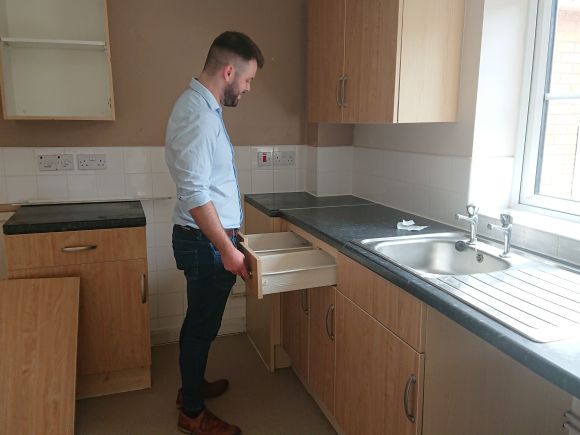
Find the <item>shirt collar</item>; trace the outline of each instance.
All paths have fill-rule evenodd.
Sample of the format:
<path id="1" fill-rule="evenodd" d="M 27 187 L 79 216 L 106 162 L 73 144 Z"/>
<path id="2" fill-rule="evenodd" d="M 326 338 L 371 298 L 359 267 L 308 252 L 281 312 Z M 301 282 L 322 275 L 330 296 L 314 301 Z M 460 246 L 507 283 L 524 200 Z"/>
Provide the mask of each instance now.
<path id="1" fill-rule="evenodd" d="M 202 84 L 195 78 L 193 78 L 190 83 L 190 88 L 201 95 L 206 102 L 209 108 L 216 113 L 221 114 L 222 109 L 220 105 L 217 101 L 213 94 Z"/>

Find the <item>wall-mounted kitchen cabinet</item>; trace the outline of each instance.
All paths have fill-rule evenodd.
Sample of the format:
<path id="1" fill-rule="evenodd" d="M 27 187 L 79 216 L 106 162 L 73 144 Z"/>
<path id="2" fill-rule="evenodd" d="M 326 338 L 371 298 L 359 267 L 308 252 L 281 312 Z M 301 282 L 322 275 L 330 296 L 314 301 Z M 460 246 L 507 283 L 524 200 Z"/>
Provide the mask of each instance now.
<path id="1" fill-rule="evenodd" d="M 4 119 L 18 120 L 31 119 L 115 120 L 114 105 L 106 0 L 0 0 L 0 51 L 2 102 Z"/>
<path id="2" fill-rule="evenodd" d="M 452 122 L 456 120 L 464 13 L 464 0 L 308 0 L 308 117 L 310 122 L 345 123 L 401 123 L 424 122 Z"/>

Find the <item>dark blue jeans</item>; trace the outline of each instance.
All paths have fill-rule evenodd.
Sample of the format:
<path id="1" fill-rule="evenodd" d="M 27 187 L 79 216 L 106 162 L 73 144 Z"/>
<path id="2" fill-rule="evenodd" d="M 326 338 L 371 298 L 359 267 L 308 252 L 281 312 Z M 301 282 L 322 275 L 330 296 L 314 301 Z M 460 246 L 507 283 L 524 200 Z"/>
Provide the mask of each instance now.
<path id="1" fill-rule="evenodd" d="M 201 232 L 189 232 L 174 225 L 172 237 L 172 244 L 177 268 L 183 271 L 186 277 L 188 306 L 185 318 L 181 329 L 179 342 L 180 350 L 179 362 L 182 380 L 183 406 L 187 412 L 197 412 L 205 406 L 201 392 L 201 388 L 206 368 L 209 350 L 211 343 L 215 338 L 221 325 L 222 317 L 229 294 L 236 280 L 236 276 L 224 269 L 219 251 L 215 247 Z M 236 240 L 232 237 L 232 243 L 236 244 Z"/>

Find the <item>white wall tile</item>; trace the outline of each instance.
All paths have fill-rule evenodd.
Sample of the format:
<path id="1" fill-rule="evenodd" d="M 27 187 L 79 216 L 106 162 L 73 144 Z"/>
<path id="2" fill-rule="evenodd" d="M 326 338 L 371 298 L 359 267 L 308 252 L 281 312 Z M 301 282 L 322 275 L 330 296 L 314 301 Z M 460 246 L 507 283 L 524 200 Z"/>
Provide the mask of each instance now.
<path id="1" fill-rule="evenodd" d="M 161 317 L 158 319 L 159 325 L 159 329 L 163 330 L 164 329 L 175 329 L 180 328 L 183 322 L 184 317 L 183 314 L 178 316 L 165 317 Z"/>
<path id="2" fill-rule="evenodd" d="M 73 199 L 86 200 L 95 199 L 98 197 L 97 190 L 97 177 L 94 175 L 67 175 L 68 187 L 69 195 L 69 199 Z"/>
<path id="3" fill-rule="evenodd" d="M 148 245 L 147 252 L 147 257 L 148 271 L 149 273 L 157 271 L 157 251 L 156 253 L 157 248 L 155 247 L 149 247 L 149 243 Z"/>
<path id="4" fill-rule="evenodd" d="M 153 192 L 152 185 L 152 175 L 149 173 L 143 173 L 139 174 L 135 173 L 129 173 L 125 175 L 126 189 L 127 196 L 132 197 L 151 197 Z"/>
<path id="5" fill-rule="evenodd" d="M 125 169 L 124 160 L 124 154 L 122 148 L 114 147 L 101 147 L 99 148 L 94 148 L 93 151 L 94 154 L 105 154 L 107 162 L 106 165 L 106 169 L 97 171 L 94 171 L 99 174 L 124 174 L 124 167 Z"/>
<path id="6" fill-rule="evenodd" d="M 183 299 L 183 292 L 178 292 L 176 293 L 159 294 L 158 301 L 158 313 L 159 317 L 163 317 L 174 316 L 183 314 L 184 310 Z"/>
<path id="7" fill-rule="evenodd" d="M 525 228 L 524 241 L 526 248 L 552 256 L 556 256 L 558 253 L 558 238 L 556 235 L 537 230 L 530 228 Z"/>
<path id="8" fill-rule="evenodd" d="M 182 271 L 176 268 L 164 270 L 158 272 L 158 294 L 166 293 L 185 292 L 187 287 L 186 280 L 184 275 Z"/>
<path id="9" fill-rule="evenodd" d="M 125 175 L 123 174 L 107 173 L 109 174 L 101 174 L 95 175 L 97 182 L 97 191 L 98 197 L 103 199 L 122 198 L 126 197 L 126 190 Z"/>
<path id="10" fill-rule="evenodd" d="M 148 221 L 153 222 L 172 222 L 172 218 L 176 200 L 174 199 L 157 199 L 152 201 L 153 207 L 153 212 L 148 220 Z"/>
<path id="11" fill-rule="evenodd" d="M 269 193 L 274 191 L 274 176 L 272 170 L 253 170 L 252 173 L 252 193 Z"/>
<path id="12" fill-rule="evenodd" d="M 38 191 L 38 199 L 49 200 L 65 200 L 69 198 L 67 176 L 65 175 L 42 175 L 37 177 Z"/>
<path id="13" fill-rule="evenodd" d="M 245 171 L 250 171 L 252 167 L 251 163 L 251 159 L 252 151 L 251 147 L 245 146 L 234 146 L 234 156 L 236 168 L 238 172 Z"/>
<path id="14" fill-rule="evenodd" d="M 158 314 L 158 295 L 154 294 L 150 291 L 148 296 L 149 308 L 149 312 L 150 320 L 155 320 L 153 321 L 157 322 Z M 150 324 L 150 328 L 153 329 L 153 325 Z"/>
<path id="15" fill-rule="evenodd" d="M 20 203 L 29 200 L 37 199 L 38 195 L 37 188 L 37 181 L 36 176 L 30 175 L 32 176 L 6 176 L 6 192 L 8 203 Z"/>
<path id="16" fill-rule="evenodd" d="M 153 207 L 154 201 L 152 200 L 142 200 L 140 201 L 141 203 L 143 208 L 147 223 L 149 223 L 153 221 L 154 209 L 154 205 Z"/>
<path id="17" fill-rule="evenodd" d="M 165 160 L 165 146 L 154 146 L 149 148 L 149 154 L 151 161 L 151 171 L 154 173 L 168 173 L 169 171 L 168 167 Z"/>
<path id="18" fill-rule="evenodd" d="M 35 175 L 36 171 L 35 156 L 33 150 L 29 148 L 4 148 L 4 172 L 6 176 L 18 176 Z"/>
<path id="19" fill-rule="evenodd" d="M 123 149 L 124 153 L 124 157 L 125 173 L 130 174 L 146 173 L 150 173 L 151 171 L 150 151 L 147 147 L 143 147 L 133 148 L 127 147 Z"/>
<path id="20" fill-rule="evenodd" d="M 252 175 L 251 171 L 247 170 L 249 171 L 243 170 L 245 171 L 238 171 L 237 174 L 238 183 L 241 195 L 242 194 L 252 193 Z"/>
<path id="21" fill-rule="evenodd" d="M 149 271 L 148 274 L 148 289 L 150 294 L 157 294 L 158 292 L 158 275 L 157 271 Z"/>
<path id="22" fill-rule="evenodd" d="M 160 271 L 170 269 L 172 270 L 176 268 L 173 252 L 172 248 L 168 246 L 161 246 L 163 247 L 158 247 L 151 249 L 155 252 L 155 256 L 157 265 L 157 271 Z"/>
<path id="23" fill-rule="evenodd" d="M 296 169 L 307 169 L 308 167 L 308 148 L 310 147 L 303 145 L 300 145 L 296 146 Z"/>
<path id="24" fill-rule="evenodd" d="M 154 229 L 155 245 L 159 247 L 164 247 L 171 246 L 172 240 L 172 234 L 173 224 L 169 222 L 159 222 L 157 223 L 152 223 Z"/>
<path id="25" fill-rule="evenodd" d="M 307 170 L 305 169 L 297 169 L 296 172 L 296 191 L 301 192 L 306 190 L 307 188 Z"/>
<path id="26" fill-rule="evenodd" d="M 2 148 L 0 148 L 0 177 L 4 176 L 5 174 L 4 164 L 5 160 L 4 156 L 4 152 Z"/>
<path id="27" fill-rule="evenodd" d="M 147 246 L 148 248 L 157 246 L 156 242 L 155 233 L 155 223 L 151 222 L 147 222 L 146 227 L 146 234 Z"/>
<path id="28" fill-rule="evenodd" d="M 165 196 L 170 197 L 176 197 L 176 187 L 168 171 L 164 173 L 152 173 L 153 192 L 153 196 L 157 197 L 161 197 Z"/>
<path id="29" fill-rule="evenodd" d="M 557 256 L 562 259 L 570 262 L 580 266 L 580 240 L 571 239 L 564 237 L 560 236 L 558 242 Z"/>
<path id="30" fill-rule="evenodd" d="M 296 169 L 275 169 L 274 172 L 274 192 L 292 192 L 296 191 Z"/>

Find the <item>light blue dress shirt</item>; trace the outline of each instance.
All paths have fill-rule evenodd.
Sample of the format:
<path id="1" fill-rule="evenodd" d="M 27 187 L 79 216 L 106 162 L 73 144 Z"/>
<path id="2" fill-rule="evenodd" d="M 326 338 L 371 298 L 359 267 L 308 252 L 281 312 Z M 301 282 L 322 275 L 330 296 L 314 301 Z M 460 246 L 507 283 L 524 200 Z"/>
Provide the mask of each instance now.
<path id="1" fill-rule="evenodd" d="M 176 185 L 177 200 L 172 221 L 176 224 L 199 228 L 188 210 L 204 205 L 211 201 L 215 207 L 222 225 L 226 229 L 239 228 L 242 220 L 241 203 L 234 160 L 234 151 L 223 121 L 221 107 L 211 92 L 194 78 L 190 83 L 189 87 L 179 98 L 175 104 L 167 125 L 166 135 L 165 158 L 171 175 Z"/>

